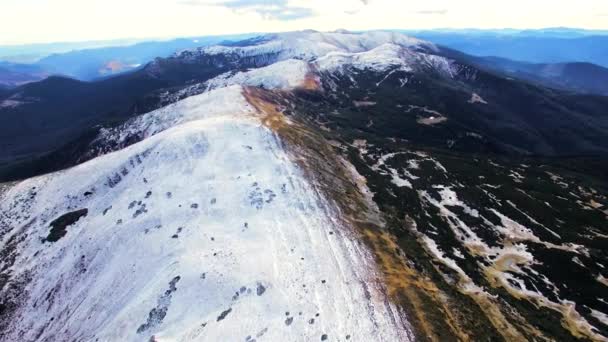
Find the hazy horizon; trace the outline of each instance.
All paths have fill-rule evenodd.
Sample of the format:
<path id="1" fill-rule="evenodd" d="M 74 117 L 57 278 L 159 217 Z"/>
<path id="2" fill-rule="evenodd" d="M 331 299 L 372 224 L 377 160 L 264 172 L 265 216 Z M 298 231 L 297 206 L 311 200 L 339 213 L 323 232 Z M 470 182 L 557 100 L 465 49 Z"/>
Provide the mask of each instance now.
<path id="1" fill-rule="evenodd" d="M 116 0 L 97 1 L 55 0 L 5 0 L 0 6 L 0 31 L 12 33 L 0 37 L 0 46 L 13 45 L 99 41 L 133 39 L 142 40 L 215 35 L 225 35 L 255 32 L 277 32 L 313 29 L 324 31 L 343 29 L 355 31 L 385 29 L 421 30 L 432 29 L 535 29 L 563 27 L 597 30 L 608 29 L 608 1 L 584 0 L 558 3 L 546 0 L 535 1 L 513 0 L 509 2 L 473 0 L 455 1 L 441 0 L 407 3 L 395 0 L 336 0 L 331 2 L 320 0 L 161 0 L 152 3 L 142 0 L 134 0 L 127 3 Z"/>
<path id="2" fill-rule="evenodd" d="M 603 34 L 608 34 L 608 28 L 604 29 L 590 29 L 578 27 L 569 27 L 565 26 L 561 27 L 554 27 L 524 28 L 502 27 L 487 28 L 469 27 L 457 28 L 447 27 L 425 28 L 383 28 L 364 30 L 350 30 L 342 28 L 331 30 L 323 30 L 307 29 L 259 32 L 258 31 L 229 33 L 174 36 L 119 37 L 107 39 L 83 40 L 63 40 L 43 42 L 34 42 L 11 44 L 4 44 L 0 43 L 0 47 L 5 48 L 13 48 L 33 46 L 60 45 L 70 45 L 91 44 L 92 48 L 116 46 L 127 46 L 140 43 L 155 41 L 168 41 L 178 39 L 192 39 L 206 37 L 213 37 L 259 35 L 311 30 L 322 32 L 330 32 L 342 30 L 353 32 L 353 33 L 371 31 L 395 31 L 407 33 L 417 31 L 423 32 L 432 31 L 440 32 L 444 31 L 447 32 L 451 31 L 456 32 L 477 31 L 491 32 L 508 31 L 518 32 L 529 31 L 558 30 L 565 30 L 595 32 Z"/>

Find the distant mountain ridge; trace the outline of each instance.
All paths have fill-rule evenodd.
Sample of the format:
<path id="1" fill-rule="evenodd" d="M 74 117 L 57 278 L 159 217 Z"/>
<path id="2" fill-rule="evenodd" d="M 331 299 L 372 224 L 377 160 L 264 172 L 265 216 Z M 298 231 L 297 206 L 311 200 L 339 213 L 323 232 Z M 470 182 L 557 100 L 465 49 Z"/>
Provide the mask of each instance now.
<path id="1" fill-rule="evenodd" d="M 97 47 L 50 54 L 30 64 L 1 62 L 3 57 L 0 57 L 0 68 L 6 69 L 4 74 L 0 74 L 0 83 L 9 86 L 13 86 L 28 82 L 39 80 L 49 75 L 65 76 L 85 81 L 89 81 L 110 76 L 132 70 L 144 65 L 158 57 L 167 57 L 179 51 L 196 47 L 214 44 L 229 40 L 241 40 L 253 34 L 244 34 L 242 35 L 234 35 L 182 38 L 164 41 L 148 41 L 125 45 Z M 8 72 L 21 74 L 22 83 L 16 83 L 8 77 Z"/>
<path id="2" fill-rule="evenodd" d="M 590 36 L 604 36 L 608 35 L 608 30 L 588 29 L 564 27 L 548 27 L 537 29 L 515 29 L 511 28 L 497 29 L 458 28 L 447 28 L 427 29 L 415 30 L 417 29 L 400 30 L 396 30 L 413 36 L 429 34 L 452 35 L 467 35 L 471 37 L 486 36 L 514 36 L 512 37 L 521 36 L 550 37 L 553 38 L 566 38 Z"/>
<path id="3" fill-rule="evenodd" d="M 478 58 L 478 66 L 483 66 L 493 70 L 501 71 L 513 77 L 560 89 L 592 94 L 608 95 L 608 69 L 591 63 L 583 62 L 559 63 L 531 63 L 519 62 L 497 57 Z"/>
<path id="4" fill-rule="evenodd" d="M 157 41 L 143 42 L 128 46 L 108 47 L 75 51 L 47 56 L 35 64 L 53 73 L 76 78 L 82 80 L 91 80 L 134 69 L 149 62 L 158 57 L 167 57 L 178 51 L 200 46 L 215 44 L 228 40 L 239 40 L 251 35 L 236 35 L 184 38 L 165 41 Z"/>
<path id="5" fill-rule="evenodd" d="M 608 35 L 602 31 L 598 32 L 590 31 L 585 34 L 578 34 L 574 31 L 565 31 L 569 33 L 566 37 L 563 32 L 558 34 L 536 30 L 510 33 L 480 30 L 462 31 L 457 30 L 453 31 L 403 31 L 416 37 L 469 54 L 482 57 L 493 56 L 532 63 L 555 63 L 586 62 L 608 67 Z"/>
<path id="6" fill-rule="evenodd" d="M 481 69 L 485 70 L 545 87 L 553 88 L 573 93 L 603 95 L 608 95 L 608 69 L 595 64 L 583 62 L 555 63 L 532 63 L 517 61 L 499 57 L 481 57 L 468 54 L 450 48 L 442 47 L 442 52 L 447 56 L 464 61 Z"/>
<path id="7" fill-rule="evenodd" d="M 119 39 L 117 40 L 74 42 L 37 43 L 10 45 L 0 45 L 0 59 L 8 62 L 28 64 L 34 63 L 43 58 L 52 54 L 59 54 L 77 50 L 92 49 L 113 46 L 117 47 L 131 45 L 141 42 L 141 39 Z"/>
<path id="8" fill-rule="evenodd" d="M 470 54 L 483 57 L 490 56 L 536 64 L 577 63 L 582 62 L 607 66 L 608 60 L 604 57 L 608 54 L 605 48 L 608 37 L 608 31 L 561 28 L 548 28 L 536 30 L 517 30 L 513 29 L 495 30 L 461 29 L 414 30 L 404 31 L 411 35 Z M 56 49 L 81 46 L 94 48 L 80 49 L 70 52 L 50 53 L 33 64 L 12 64 L 4 67 L 4 76 L 0 75 L 0 84 L 15 86 L 13 73 L 19 73 L 22 82 L 39 80 L 46 75 L 60 75 L 83 80 L 92 80 L 106 77 L 138 68 L 157 57 L 167 57 L 176 51 L 216 44 L 224 40 L 230 40 L 236 42 L 248 42 L 245 38 L 254 37 L 254 33 L 241 35 L 183 38 L 165 41 L 147 41 L 130 43 L 127 41 L 59 44 L 49 44 L 48 49 Z M 579 78 L 571 82 L 552 82 L 552 86 L 567 87 L 593 93 L 603 93 L 601 84 L 584 86 L 585 78 Z M 538 74 L 527 67 L 525 73 L 513 76 L 531 80 L 528 74 Z M 17 68 L 23 69 L 28 67 L 42 70 L 36 73 L 21 73 Z M 19 47 L 4 47 L 6 51 L 14 50 Z M 581 66 L 572 68 L 567 70 L 578 70 Z M 28 46 L 20 48 L 27 52 Z M 109 44 L 117 44 L 117 46 L 106 46 Z M 571 73 L 563 76 L 570 77 Z M 45 48 L 42 44 L 40 49 Z"/>
<path id="9" fill-rule="evenodd" d="M 48 76 L 50 74 L 42 68 L 36 65 L 20 64 L 9 63 L 0 61 L 0 85 L 7 87 L 15 87 L 26 83 L 38 81 Z"/>

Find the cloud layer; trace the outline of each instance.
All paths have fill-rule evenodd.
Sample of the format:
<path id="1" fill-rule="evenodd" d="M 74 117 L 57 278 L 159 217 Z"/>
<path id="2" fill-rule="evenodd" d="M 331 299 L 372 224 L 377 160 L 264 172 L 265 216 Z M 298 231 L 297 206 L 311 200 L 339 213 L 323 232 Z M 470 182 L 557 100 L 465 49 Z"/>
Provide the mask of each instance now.
<path id="1" fill-rule="evenodd" d="M 236 0 L 218 1 L 190 0 L 181 0 L 177 2 L 182 5 L 205 6 L 218 6 L 228 8 L 238 12 L 253 12 L 258 14 L 267 19 L 292 20 L 310 17 L 316 15 L 312 8 L 293 6 L 289 5 L 288 0 L 267 1 L 269 0 Z"/>

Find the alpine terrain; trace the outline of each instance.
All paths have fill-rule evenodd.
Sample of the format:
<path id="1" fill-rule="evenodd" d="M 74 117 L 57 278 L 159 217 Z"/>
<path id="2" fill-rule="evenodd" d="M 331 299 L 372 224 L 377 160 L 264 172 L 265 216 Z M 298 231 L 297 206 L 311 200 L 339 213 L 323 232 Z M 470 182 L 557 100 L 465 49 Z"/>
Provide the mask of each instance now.
<path id="1" fill-rule="evenodd" d="M 185 50 L 167 58 L 159 58 L 133 72 L 89 83 L 56 77 L 0 91 L 0 295 L 0 341 L 608 341 L 608 97 L 555 89 L 476 66 L 465 54 L 395 32 L 301 31 L 266 35 L 245 40 Z"/>

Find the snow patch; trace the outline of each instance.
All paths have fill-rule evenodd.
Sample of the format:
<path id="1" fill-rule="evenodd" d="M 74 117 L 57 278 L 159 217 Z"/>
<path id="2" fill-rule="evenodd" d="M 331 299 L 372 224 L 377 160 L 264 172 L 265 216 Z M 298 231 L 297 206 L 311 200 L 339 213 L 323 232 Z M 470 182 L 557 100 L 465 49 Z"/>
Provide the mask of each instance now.
<path id="1" fill-rule="evenodd" d="M 307 75 L 310 71 L 308 63 L 300 60 L 290 59 L 278 62 L 265 67 L 250 70 L 245 72 L 227 73 L 219 76 L 207 82 L 208 89 L 212 89 L 234 85 L 262 87 L 266 89 L 290 89 L 295 88 L 303 84 Z"/>
<path id="2" fill-rule="evenodd" d="M 468 101 L 468 103 L 474 104 L 477 103 L 484 104 L 488 104 L 481 96 L 476 93 L 472 93 L 471 97 Z"/>

